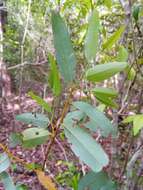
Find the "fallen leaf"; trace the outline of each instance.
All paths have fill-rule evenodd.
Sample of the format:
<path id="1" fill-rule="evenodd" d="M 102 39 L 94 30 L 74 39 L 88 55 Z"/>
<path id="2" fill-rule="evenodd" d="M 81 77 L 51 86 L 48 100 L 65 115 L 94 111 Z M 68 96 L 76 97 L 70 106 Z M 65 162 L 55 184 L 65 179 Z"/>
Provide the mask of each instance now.
<path id="1" fill-rule="evenodd" d="M 36 169 L 36 173 L 39 181 L 46 189 L 51 190 L 57 190 L 54 183 L 52 181 L 50 177 L 45 175 L 43 171 L 37 170 Z"/>

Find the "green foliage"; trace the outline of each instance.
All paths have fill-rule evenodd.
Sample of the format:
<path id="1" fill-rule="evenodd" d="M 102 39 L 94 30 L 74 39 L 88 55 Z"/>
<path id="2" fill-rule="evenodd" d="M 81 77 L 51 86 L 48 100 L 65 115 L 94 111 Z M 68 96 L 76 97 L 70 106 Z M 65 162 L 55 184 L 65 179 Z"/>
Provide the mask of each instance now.
<path id="1" fill-rule="evenodd" d="M 52 11 L 52 17 L 51 19 L 53 32 L 54 40 L 54 44 L 56 51 L 57 62 L 61 73 L 64 78 L 64 79 L 66 82 L 70 82 L 74 80 L 75 78 L 75 74 L 76 60 L 71 42 L 66 25 L 64 21 L 61 17 L 60 14 L 55 11 Z"/>
<path id="2" fill-rule="evenodd" d="M 0 156 L 0 173 L 4 172 L 10 165 L 10 161 L 6 153 L 1 153 Z"/>
<path id="3" fill-rule="evenodd" d="M 53 91 L 53 93 L 55 96 L 59 96 L 61 92 L 61 84 L 59 74 L 57 67 L 56 62 L 53 55 L 49 53 L 48 57 L 49 59 L 51 70 L 49 76 L 49 82 L 51 87 Z"/>
<path id="4" fill-rule="evenodd" d="M 98 65 L 97 65 L 93 68 L 87 70 L 86 75 L 87 80 L 94 82 L 98 82 L 102 81 L 106 79 L 108 79 L 119 72 L 124 70 L 127 66 L 127 63 L 125 62 L 112 62 L 114 63 L 109 63 Z"/>
<path id="5" fill-rule="evenodd" d="M 19 133 L 14 133 L 14 132 L 10 134 L 9 139 L 10 142 L 9 143 L 10 145 L 8 146 L 12 147 L 16 147 L 17 145 L 21 145 L 22 143 L 22 135 Z"/>
<path id="6" fill-rule="evenodd" d="M 133 133 L 135 137 L 143 127 L 143 114 L 136 114 L 138 115 L 129 116 L 122 122 L 127 123 L 133 122 Z"/>
<path id="7" fill-rule="evenodd" d="M 36 95 L 35 95 L 32 91 L 28 93 L 29 96 L 39 104 L 37 105 L 39 105 L 43 108 L 48 112 L 51 112 L 51 108 L 49 104 L 40 97 Z"/>
<path id="8" fill-rule="evenodd" d="M 99 14 L 97 10 L 95 9 L 92 13 L 91 17 L 89 21 L 88 28 L 85 40 L 85 55 L 89 63 L 96 57 L 96 54 L 99 48 L 99 33 L 100 23 Z"/>
<path id="9" fill-rule="evenodd" d="M 44 143 L 47 139 L 49 135 L 49 134 L 48 130 L 41 128 L 35 128 L 37 127 L 33 128 L 35 127 L 27 129 L 22 132 L 23 138 L 23 140 L 22 145 L 27 148 L 32 148 L 36 146 Z"/>
<path id="10" fill-rule="evenodd" d="M 116 44 L 120 38 L 122 33 L 124 32 L 125 26 L 121 26 L 118 30 L 113 33 L 112 36 L 108 37 L 110 38 L 108 39 L 104 42 L 102 46 L 103 50 L 108 49 L 108 50 L 112 48 L 112 46 Z"/>
<path id="11" fill-rule="evenodd" d="M 95 173 L 91 171 L 92 172 L 87 173 L 79 182 L 78 190 L 85 190 L 87 188 L 89 190 L 117 190 L 116 184 L 108 177 L 107 173 L 103 172 L 104 171 L 97 173 Z"/>
<path id="12" fill-rule="evenodd" d="M 48 117 L 43 114 L 33 113 L 24 113 L 16 116 L 16 120 L 23 122 L 27 124 L 30 124 L 34 126 L 45 128 L 48 126 L 49 122 L 49 121 Z"/>

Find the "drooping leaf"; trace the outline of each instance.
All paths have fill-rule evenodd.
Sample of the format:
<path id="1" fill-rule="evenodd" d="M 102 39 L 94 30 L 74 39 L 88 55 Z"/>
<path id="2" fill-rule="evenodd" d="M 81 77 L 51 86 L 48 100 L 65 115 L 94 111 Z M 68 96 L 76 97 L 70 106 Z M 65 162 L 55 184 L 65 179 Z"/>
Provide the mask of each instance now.
<path id="1" fill-rule="evenodd" d="M 66 25 L 64 21 L 61 17 L 59 13 L 55 11 L 52 11 L 52 18 L 51 16 L 52 27 L 54 40 L 54 44 L 56 51 L 57 62 L 61 73 L 64 78 L 66 82 L 70 82 L 74 80 L 75 78 L 75 77 L 76 59 L 74 53 L 74 52 L 68 31 Z"/>
<path id="2" fill-rule="evenodd" d="M 114 182 L 108 177 L 107 173 L 106 173 L 102 171 L 97 173 L 95 173 L 91 171 L 91 172 L 88 173 L 80 179 L 78 187 L 78 190 L 86 190 L 84 189 L 93 190 L 116 190 L 117 188 L 115 182 Z"/>
<path id="3" fill-rule="evenodd" d="M 76 101 L 78 102 L 74 102 L 73 105 L 75 107 L 84 113 L 94 122 L 95 122 L 95 126 L 96 124 L 101 131 L 102 135 L 106 137 L 110 134 L 115 135 L 115 129 L 109 120 L 104 114 L 105 113 L 103 113 L 94 107 L 87 103 L 80 101 Z"/>
<path id="4" fill-rule="evenodd" d="M 55 185 L 52 181 L 50 177 L 44 174 L 45 173 L 39 170 L 36 170 L 36 173 L 39 181 L 44 187 L 45 188 L 48 190 L 57 190 L 56 186 Z"/>
<path id="5" fill-rule="evenodd" d="M 14 132 L 10 134 L 9 140 L 10 142 L 9 143 L 11 148 L 12 146 L 12 148 L 18 145 L 21 145 L 22 143 L 22 135 L 19 133 L 14 133 Z"/>
<path id="6" fill-rule="evenodd" d="M 103 94 L 104 96 L 113 98 L 117 97 L 118 94 L 117 91 L 113 90 L 115 89 L 100 87 L 96 87 L 93 89 L 90 90 L 94 93 L 93 94 L 101 96 L 100 95 L 102 96 Z"/>
<path id="7" fill-rule="evenodd" d="M 44 143 L 47 139 L 49 135 L 49 134 L 48 130 L 41 128 L 34 127 L 32 128 L 27 129 L 22 132 L 23 138 L 23 142 L 22 144 L 24 147 L 31 148 Z"/>
<path id="8" fill-rule="evenodd" d="M 99 48 L 99 31 L 100 23 L 99 14 L 97 10 L 95 9 L 92 14 L 89 21 L 88 28 L 85 40 L 85 54 L 86 58 L 88 61 L 89 62 L 95 58 L 96 56 L 96 54 Z"/>
<path id="9" fill-rule="evenodd" d="M 87 70 L 86 75 L 87 80 L 94 82 L 98 82 L 102 81 L 106 79 L 108 79 L 119 72 L 124 70 L 127 66 L 127 63 L 125 62 L 111 62 L 113 63 L 109 63 L 98 65 L 97 64 L 94 68 Z"/>
<path id="10" fill-rule="evenodd" d="M 48 57 L 49 59 L 51 69 L 49 77 L 49 81 L 52 88 L 53 92 L 55 96 L 59 96 L 61 92 L 61 85 L 58 69 L 56 63 L 56 62 L 53 55 L 49 53 Z"/>
<path id="11" fill-rule="evenodd" d="M 5 190 L 16 190 L 16 188 L 11 177 L 10 176 L 7 172 L 2 172 L 0 175 L 0 179 L 2 182 L 4 186 Z"/>
<path id="12" fill-rule="evenodd" d="M 39 96 L 34 94 L 31 90 L 28 94 L 32 99 L 36 101 L 38 105 L 39 105 L 47 111 L 47 112 L 51 112 L 51 108 L 49 104 Z"/>
<path id="13" fill-rule="evenodd" d="M 69 125 L 64 127 L 65 134 L 68 140 L 72 145 L 71 147 L 74 153 L 91 168 L 92 168 L 93 171 L 97 172 L 101 171 L 103 167 L 107 166 L 108 162 L 109 162 L 107 154 L 105 153 L 100 144 L 99 144 L 93 139 L 91 135 L 87 133 L 84 129 L 77 126 L 73 127 Z"/>
<path id="14" fill-rule="evenodd" d="M 31 125 L 44 128 L 48 126 L 49 122 L 49 121 L 48 117 L 43 114 L 36 113 L 32 113 L 28 112 L 27 113 L 23 113 L 19 115 L 16 116 L 16 120 L 23 122 L 26 124 L 31 124 Z"/>
<path id="15" fill-rule="evenodd" d="M 0 173 L 4 172 L 10 165 L 10 161 L 7 154 L 4 152 L 5 153 L 1 153 L 0 156 Z"/>
<path id="16" fill-rule="evenodd" d="M 113 35 L 108 38 L 110 39 L 108 39 L 104 42 L 102 46 L 103 50 L 106 49 L 111 49 L 113 45 L 117 43 L 121 36 L 124 31 L 125 27 L 126 26 L 121 26 L 117 31 L 112 34 Z"/>

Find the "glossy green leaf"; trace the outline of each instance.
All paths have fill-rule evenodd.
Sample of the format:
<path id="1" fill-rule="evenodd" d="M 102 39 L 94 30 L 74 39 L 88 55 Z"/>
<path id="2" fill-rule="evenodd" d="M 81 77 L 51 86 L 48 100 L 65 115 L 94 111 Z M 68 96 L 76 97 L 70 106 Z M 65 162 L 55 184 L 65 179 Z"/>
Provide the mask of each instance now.
<path id="1" fill-rule="evenodd" d="M 95 122 L 95 123 L 102 132 L 102 135 L 106 137 L 110 134 L 115 135 L 115 129 L 109 120 L 104 114 L 105 113 L 103 113 L 89 104 L 84 102 L 78 101 L 76 102 L 74 102 L 73 105 L 75 107 L 87 115 L 91 120 Z"/>
<path id="2" fill-rule="evenodd" d="M 28 94 L 32 99 L 36 101 L 38 105 L 39 105 L 47 111 L 47 112 L 51 112 L 51 108 L 49 104 L 39 96 L 34 94 L 31 90 Z"/>
<path id="3" fill-rule="evenodd" d="M 95 67 L 88 70 L 87 69 L 86 76 L 87 80 L 94 82 L 98 82 L 102 81 L 106 79 L 108 79 L 119 72 L 124 70 L 127 66 L 127 63 L 125 62 L 111 62 L 113 63 L 109 63 L 97 65 Z"/>
<path id="4" fill-rule="evenodd" d="M 56 63 L 56 62 L 53 55 L 51 54 L 48 55 L 51 71 L 50 72 L 49 79 L 50 85 L 53 91 L 53 93 L 55 96 L 59 96 L 61 92 L 61 85 L 58 69 Z"/>
<path id="5" fill-rule="evenodd" d="M 5 190 L 16 190 L 16 188 L 11 177 L 10 176 L 7 172 L 2 172 L 0 175 L 0 179 L 2 182 L 4 186 Z"/>
<path id="6" fill-rule="evenodd" d="M 93 139 L 91 135 L 87 133 L 84 129 L 77 126 L 74 127 L 70 126 L 65 126 L 64 128 L 65 134 L 68 140 L 72 145 L 71 147 L 74 153 L 91 168 L 92 168 L 93 171 L 97 172 L 101 171 L 103 167 L 107 166 L 108 162 L 109 162 L 107 154 L 105 153 L 100 144 L 99 144 Z"/>
<path id="7" fill-rule="evenodd" d="M 121 26 L 120 28 L 109 37 L 109 39 L 108 39 L 104 42 L 102 46 L 103 50 L 106 49 L 111 49 L 113 45 L 115 45 L 117 43 L 121 36 L 124 31 L 125 27 L 126 26 Z"/>
<path id="8" fill-rule="evenodd" d="M 21 145 L 22 143 L 22 135 L 19 133 L 14 133 L 14 132 L 10 134 L 9 141 L 10 147 L 12 147 L 12 148 L 18 145 Z"/>
<path id="9" fill-rule="evenodd" d="M 41 128 L 34 127 L 32 128 L 27 129 L 22 132 L 23 138 L 23 146 L 29 148 L 31 148 L 44 143 L 47 139 L 49 135 L 49 134 L 48 130 Z"/>
<path id="10" fill-rule="evenodd" d="M 34 113 L 26 112 L 28 113 L 24 113 L 16 116 L 16 120 L 23 122 L 26 124 L 30 124 L 34 126 L 46 128 L 48 126 L 49 122 L 49 121 L 48 117 L 43 114 Z"/>
<path id="11" fill-rule="evenodd" d="M 86 190 L 84 189 L 93 190 L 117 190 L 117 188 L 115 182 L 114 182 L 108 177 L 107 173 L 103 172 L 103 171 L 96 173 L 95 173 L 92 171 L 91 171 L 88 173 L 80 179 L 78 187 L 78 190 Z"/>
<path id="12" fill-rule="evenodd" d="M 99 48 L 99 33 L 100 23 L 99 14 L 97 10 L 95 9 L 92 14 L 89 21 L 88 28 L 85 40 L 85 54 L 86 58 L 88 61 L 89 62 L 93 60 L 96 56 L 96 54 Z"/>
<path id="13" fill-rule="evenodd" d="M 96 88 L 90 90 L 94 93 L 92 94 L 98 95 L 102 95 L 100 96 L 104 95 L 104 96 L 113 98 L 117 97 L 118 93 L 118 92 L 113 89 L 109 88 L 100 87 L 96 87 Z"/>
<path id="14" fill-rule="evenodd" d="M 7 154 L 5 153 L 0 153 L 0 173 L 4 172 L 10 165 L 10 161 Z"/>
<path id="15" fill-rule="evenodd" d="M 66 82 L 70 82 L 74 80 L 75 78 L 76 60 L 74 53 L 74 52 L 68 31 L 66 25 L 64 21 L 61 17 L 59 13 L 55 11 L 52 11 L 52 17 L 51 19 L 52 23 L 52 27 L 54 40 L 54 44 L 56 51 L 57 62 L 61 73 L 64 78 Z"/>

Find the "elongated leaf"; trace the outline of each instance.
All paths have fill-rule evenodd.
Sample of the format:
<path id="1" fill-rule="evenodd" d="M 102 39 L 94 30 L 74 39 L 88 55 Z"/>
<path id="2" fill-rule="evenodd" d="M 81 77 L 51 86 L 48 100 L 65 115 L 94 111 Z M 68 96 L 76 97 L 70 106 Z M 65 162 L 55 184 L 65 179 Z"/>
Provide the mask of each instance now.
<path id="1" fill-rule="evenodd" d="M 83 129 L 77 126 L 73 127 L 69 126 L 65 126 L 64 130 L 65 132 L 65 134 L 68 140 L 72 145 L 72 149 L 75 154 L 90 167 L 91 167 L 93 171 L 97 172 L 101 171 L 103 167 L 107 166 L 108 162 L 109 162 L 107 154 L 105 153 L 100 144 L 99 144 L 94 140 L 90 134 L 89 134 Z"/>
<path id="2" fill-rule="evenodd" d="M 31 148 L 44 143 L 47 139 L 49 134 L 48 130 L 42 128 L 38 128 L 35 127 L 27 129 L 22 132 L 23 138 L 23 146 L 29 148 Z"/>
<path id="3" fill-rule="evenodd" d="M 126 62 L 128 58 L 128 53 L 127 49 L 122 46 L 121 46 L 118 53 L 117 60 L 119 62 Z"/>
<path id="4" fill-rule="evenodd" d="M 39 96 L 35 95 L 31 90 L 28 94 L 30 97 L 38 103 L 38 105 L 42 106 L 42 108 L 44 108 L 47 112 L 51 112 L 51 108 L 49 104 Z"/>
<path id="5" fill-rule="evenodd" d="M 55 185 L 52 181 L 50 177 L 45 175 L 44 172 L 40 171 L 41 170 L 36 170 L 36 172 L 39 182 L 48 190 L 57 190 Z"/>
<path id="6" fill-rule="evenodd" d="M 122 33 L 124 32 L 125 26 L 121 26 L 117 31 L 113 33 L 111 37 L 108 37 L 110 38 L 106 40 L 104 44 L 103 42 L 103 46 L 102 46 L 104 51 L 104 49 L 111 49 L 113 45 L 117 43 L 120 38 Z"/>
<path id="7" fill-rule="evenodd" d="M 108 79 L 119 72 L 124 70 L 127 66 L 127 63 L 125 62 L 111 62 L 113 63 L 109 63 L 98 65 L 97 64 L 94 68 L 87 70 L 86 75 L 87 80 L 94 82 L 98 82 L 102 81 L 106 79 Z"/>
<path id="8" fill-rule="evenodd" d="M 78 189 L 79 190 L 86 190 L 84 189 L 93 190 L 116 190 L 117 188 L 114 182 L 110 179 L 109 178 L 107 174 L 108 173 L 102 172 L 104 171 L 96 173 L 95 173 L 91 171 L 92 172 L 87 173 L 84 177 L 83 176 L 79 182 Z"/>
<path id="9" fill-rule="evenodd" d="M 49 78 L 49 81 L 53 91 L 54 95 L 59 96 L 61 92 L 61 85 L 58 69 L 56 63 L 56 62 L 53 55 L 49 53 L 48 57 L 49 59 L 51 70 Z"/>
<path id="10" fill-rule="evenodd" d="M 92 14 L 90 20 L 89 19 L 88 29 L 85 40 L 85 54 L 86 58 L 88 61 L 89 62 L 95 58 L 96 56 L 96 54 L 99 48 L 99 31 L 100 23 L 99 23 L 100 21 L 98 11 L 95 9 Z"/>
<path id="11" fill-rule="evenodd" d="M 43 114 L 33 113 L 24 113 L 16 116 L 16 120 L 23 122 L 26 124 L 32 124 L 33 126 L 42 127 L 44 128 L 48 126 L 49 122 L 49 121 L 48 117 Z"/>
<path id="12" fill-rule="evenodd" d="M 1 153 L 0 156 L 0 173 L 4 172 L 10 165 L 10 161 L 7 154 L 5 153 Z"/>
<path id="13" fill-rule="evenodd" d="M 3 172 L 0 174 L 0 178 L 4 186 L 5 190 L 16 190 L 16 188 L 13 182 L 11 177 L 10 176 L 7 172 Z"/>
<path id="14" fill-rule="evenodd" d="M 93 89 L 90 90 L 94 93 L 92 94 L 99 95 L 104 95 L 104 96 L 113 98 L 117 97 L 118 94 L 114 89 L 101 87 L 97 87 Z"/>
<path id="15" fill-rule="evenodd" d="M 108 106 L 116 108 L 119 106 L 113 101 L 114 100 L 109 97 L 104 96 L 106 95 L 95 95 L 96 99 L 100 101 L 102 103 L 103 103 Z"/>
<path id="16" fill-rule="evenodd" d="M 95 123 L 102 132 L 102 135 L 106 137 L 107 136 L 110 134 L 114 135 L 115 131 L 115 129 L 112 125 L 108 118 L 101 112 L 87 103 L 79 101 L 75 102 L 73 104 L 74 108 L 75 107 L 87 115 L 91 120 L 95 122 Z"/>
<path id="17" fill-rule="evenodd" d="M 56 51 L 57 62 L 59 66 L 60 71 L 66 82 L 70 82 L 74 80 L 75 78 L 75 77 L 76 59 L 74 53 L 70 38 L 68 32 L 67 28 L 65 23 L 61 17 L 60 14 L 55 11 L 52 11 L 52 17 L 51 19 L 52 23 L 52 27 L 54 40 L 54 44 Z"/>

